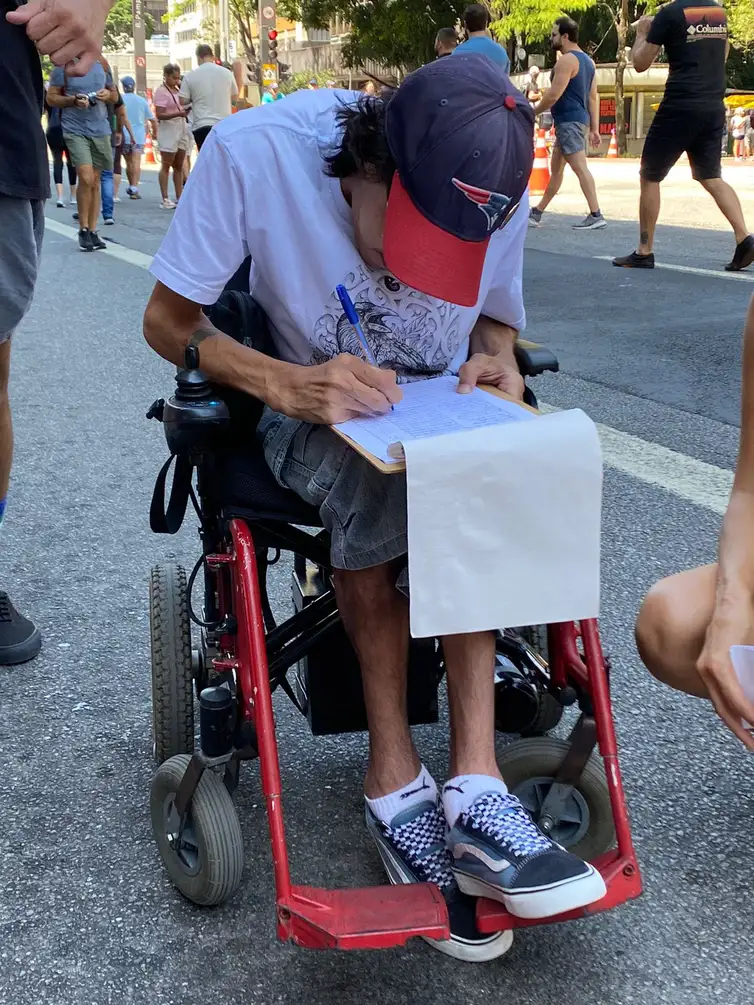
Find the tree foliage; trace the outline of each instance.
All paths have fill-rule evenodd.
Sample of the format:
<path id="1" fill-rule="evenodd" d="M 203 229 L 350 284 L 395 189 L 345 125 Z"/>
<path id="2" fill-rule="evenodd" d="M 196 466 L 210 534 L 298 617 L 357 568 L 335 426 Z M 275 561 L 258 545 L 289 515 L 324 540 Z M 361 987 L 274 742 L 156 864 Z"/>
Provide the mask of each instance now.
<path id="1" fill-rule="evenodd" d="M 104 48 L 111 51 L 116 51 L 124 48 L 131 42 L 133 35 L 133 17 L 131 0 L 116 0 L 106 19 L 104 33 Z M 153 16 L 145 11 L 144 18 L 145 37 L 149 40 L 154 32 L 155 24 Z"/>

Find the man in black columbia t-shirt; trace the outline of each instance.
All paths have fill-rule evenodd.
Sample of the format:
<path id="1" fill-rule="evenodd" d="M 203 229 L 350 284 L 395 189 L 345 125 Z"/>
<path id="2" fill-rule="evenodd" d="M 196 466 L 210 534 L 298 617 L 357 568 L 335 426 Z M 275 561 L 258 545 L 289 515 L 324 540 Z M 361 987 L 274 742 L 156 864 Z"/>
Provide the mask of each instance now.
<path id="1" fill-rule="evenodd" d="M 68 68 L 71 75 L 87 70 L 101 48 L 104 20 L 110 5 L 108 0 L 34 0 L 18 5 L 15 0 L 0 0 L 0 526 L 5 512 L 13 446 L 12 426 L 8 389 L 12 335 L 30 306 L 36 280 L 44 226 L 44 202 L 49 195 L 49 172 L 45 138 L 41 124 L 43 88 L 39 51 L 50 54 L 61 65 L 80 57 L 80 64 Z M 0 590 L 0 666 L 25 662 L 38 654 L 42 638 L 33 624 L 15 610 L 6 593 Z"/>
<path id="2" fill-rule="evenodd" d="M 653 239 L 660 206 L 660 184 L 683 152 L 687 152 L 693 176 L 712 196 L 735 232 L 736 247 L 732 260 L 724 267 L 729 271 L 739 271 L 754 262 L 754 237 L 748 232 L 739 200 L 734 190 L 721 178 L 721 149 L 725 120 L 724 97 L 726 86 L 725 65 L 729 49 L 727 16 L 724 9 L 713 0 L 674 0 L 661 8 L 654 17 L 643 17 L 637 22 L 635 43 L 632 52 L 634 68 L 640 73 L 649 68 L 663 46 L 670 66 L 664 97 L 645 140 L 641 165 L 640 240 L 637 251 L 612 261 L 617 267 L 654 268 Z"/>

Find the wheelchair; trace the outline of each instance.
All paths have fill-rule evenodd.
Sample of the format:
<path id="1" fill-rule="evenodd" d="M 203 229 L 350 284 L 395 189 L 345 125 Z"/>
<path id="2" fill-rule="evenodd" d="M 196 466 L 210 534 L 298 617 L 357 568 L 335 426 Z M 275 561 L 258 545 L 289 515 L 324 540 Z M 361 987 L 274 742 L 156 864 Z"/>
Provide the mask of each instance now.
<path id="1" fill-rule="evenodd" d="M 316 510 L 276 483 L 252 437 L 262 404 L 234 391 L 212 387 L 189 354 L 172 397 L 156 401 L 146 415 L 161 420 L 171 455 L 157 477 L 150 515 L 151 528 L 157 533 L 176 533 L 191 502 L 198 518 L 201 552 L 189 576 L 179 564 L 151 569 L 150 612 L 154 753 L 158 766 L 151 789 L 150 806 L 153 833 L 170 880 L 187 899 L 200 906 L 218 905 L 232 896 L 241 882 L 244 838 L 233 801 L 242 762 L 258 760 L 272 848 L 278 937 L 308 948 L 367 949 L 402 945 L 411 937 L 449 938 L 447 912 L 440 891 L 431 884 L 330 890 L 293 884 L 288 858 L 272 695 L 280 690 L 307 719 L 313 736 L 365 730 L 367 725 L 358 662 L 340 620 L 332 583 L 328 538 Z M 499 766 L 507 783 L 546 834 L 599 867 L 609 891 L 602 901 L 547 921 L 567 920 L 610 909 L 641 894 L 642 884 L 631 837 L 612 720 L 607 667 L 595 621 L 503 630 L 497 635 L 495 677 L 496 729 L 519 737 L 502 749 Z M 439 640 L 412 639 L 409 652 L 408 706 L 411 725 L 438 721 L 438 690 L 445 670 Z M 260 327 L 247 294 L 225 293 L 210 315 L 217 327 L 250 345 L 243 332 Z M 267 593 L 268 572 L 284 553 L 292 556 L 292 612 L 278 623 Z M 482 933 L 542 923 L 513 917 L 497 902 L 479 900 L 476 920 Z M 559 367 L 556 358 L 543 347 L 520 341 L 517 360 L 525 379 Z M 567 706 L 578 707 L 578 718 L 566 740 L 550 736 Z M 166 505 L 168 470 L 174 464 L 172 483 Z"/>

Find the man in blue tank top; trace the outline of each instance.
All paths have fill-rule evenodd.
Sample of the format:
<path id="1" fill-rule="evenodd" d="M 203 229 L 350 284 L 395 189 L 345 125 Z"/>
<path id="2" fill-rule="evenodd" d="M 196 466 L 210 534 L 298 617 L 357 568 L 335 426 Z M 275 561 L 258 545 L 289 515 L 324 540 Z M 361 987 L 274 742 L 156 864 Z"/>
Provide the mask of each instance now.
<path id="1" fill-rule="evenodd" d="M 578 24 L 571 18 L 564 16 L 556 20 L 551 31 L 550 42 L 553 49 L 561 54 L 552 73 L 550 86 L 534 109 L 536 116 L 551 109 L 554 122 L 556 141 L 552 156 L 551 179 L 538 205 L 530 210 L 530 226 L 539 226 L 544 211 L 561 187 L 566 163 L 571 167 L 578 179 L 590 211 L 585 219 L 573 227 L 579 230 L 601 229 L 607 224 L 600 211 L 595 182 L 587 164 L 587 142 L 599 147 L 600 141 L 598 126 L 598 98 L 594 63 L 578 46 Z"/>

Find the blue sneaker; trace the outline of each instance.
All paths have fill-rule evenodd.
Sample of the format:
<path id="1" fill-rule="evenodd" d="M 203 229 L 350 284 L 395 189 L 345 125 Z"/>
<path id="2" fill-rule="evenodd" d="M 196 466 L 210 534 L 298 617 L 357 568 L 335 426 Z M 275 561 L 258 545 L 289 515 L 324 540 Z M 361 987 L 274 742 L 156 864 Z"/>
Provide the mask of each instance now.
<path id="1" fill-rule="evenodd" d="M 537 919 L 558 915 L 595 902 L 605 897 L 606 887 L 601 874 L 590 865 L 568 852 L 542 833 L 515 795 L 487 792 L 480 795 L 458 819 L 448 835 L 448 845 L 454 860 L 453 870 L 460 890 L 471 896 L 485 897 L 502 902 L 510 913 L 520 918 Z"/>
<path id="2" fill-rule="evenodd" d="M 388 825 L 380 821 L 366 806 L 366 819 L 367 827 L 375 841 L 386 872 L 392 884 L 403 884 L 425 882 L 436 883 L 447 903 L 451 935 L 448 941 L 425 939 L 430 945 L 449 956 L 468 962 L 485 962 L 503 955 L 510 949 L 513 939 L 512 931 L 484 934 L 479 933 L 476 927 L 476 901 L 460 892 L 453 875 L 450 856 L 445 841 L 446 824 L 442 812 L 435 802 L 426 801 L 401 812 Z"/>

